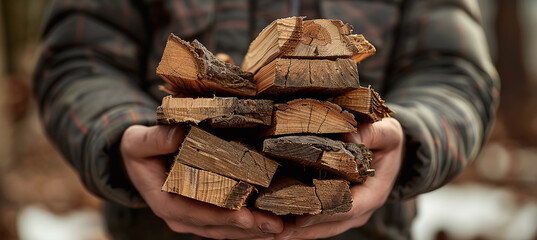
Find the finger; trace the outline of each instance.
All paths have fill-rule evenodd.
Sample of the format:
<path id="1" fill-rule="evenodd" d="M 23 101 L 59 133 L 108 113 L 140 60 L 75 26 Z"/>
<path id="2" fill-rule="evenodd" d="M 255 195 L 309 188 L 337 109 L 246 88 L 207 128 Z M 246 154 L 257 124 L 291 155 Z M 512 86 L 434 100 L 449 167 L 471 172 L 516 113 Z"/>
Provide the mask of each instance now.
<path id="1" fill-rule="evenodd" d="M 401 126 L 398 121 L 393 118 L 385 118 L 381 121 L 370 124 L 362 124 L 357 127 L 357 132 L 353 133 L 343 134 L 344 141 L 349 142 L 362 143 L 367 147 L 372 150 L 379 149 L 392 149 L 397 146 L 402 142 L 403 137 L 402 130 Z"/>
<path id="2" fill-rule="evenodd" d="M 296 225 L 303 228 L 321 223 L 332 222 L 336 222 L 347 221 L 363 214 L 370 209 L 376 207 L 376 200 L 375 196 L 379 194 L 375 191 L 370 186 L 364 184 L 360 185 L 355 185 L 351 187 L 351 192 L 353 200 L 353 205 L 350 211 L 343 213 L 339 213 L 331 215 L 318 215 L 296 216 Z"/>
<path id="3" fill-rule="evenodd" d="M 332 215 L 311 215 L 297 216 L 295 221 L 297 226 L 300 227 L 306 227 L 321 223 L 328 222 L 342 221 L 346 220 L 351 219 L 353 214 L 351 212 L 348 212 L 344 213 L 340 213 Z"/>
<path id="4" fill-rule="evenodd" d="M 276 236 L 276 239 L 286 240 L 289 239 L 314 239 L 331 237 L 342 233 L 346 231 L 352 227 L 354 223 L 349 221 L 344 221 L 342 222 L 339 221 L 335 222 L 322 223 L 307 227 L 302 228 L 297 226 L 293 223 L 286 223 L 284 227 L 284 231 Z M 363 220 L 359 219 L 354 219 L 357 221 L 363 222 Z"/>
<path id="5" fill-rule="evenodd" d="M 139 158 L 148 157 L 173 153 L 177 151 L 185 135 L 185 129 L 184 125 L 179 125 L 161 126 L 163 125 L 149 127 L 140 125 L 133 125 L 127 129 L 124 133 L 121 144 L 122 144 L 121 148 L 123 153 L 129 156 Z"/>
<path id="6" fill-rule="evenodd" d="M 176 232 L 183 233 L 187 232 L 190 233 L 207 238 L 216 239 L 241 239 L 264 238 L 273 238 L 275 234 L 269 234 L 263 233 L 257 229 L 243 229 L 235 227 L 229 226 L 206 226 L 202 227 L 185 225 L 181 223 L 173 223 L 169 224 L 170 229 Z"/>
<path id="7" fill-rule="evenodd" d="M 283 223 L 281 219 L 277 216 L 271 213 L 265 211 L 255 210 L 251 210 L 252 215 L 253 214 L 255 221 L 256 226 L 263 232 L 266 233 L 281 233 L 283 230 Z"/>
<path id="8" fill-rule="evenodd" d="M 198 201 L 178 195 L 160 192 L 161 196 L 157 196 L 151 199 L 158 199 L 149 204 L 154 212 L 160 217 L 168 221 L 175 222 L 179 222 L 184 224 L 202 227 L 205 226 L 232 226 L 244 229 L 258 229 L 255 223 L 254 217 L 248 208 L 242 208 L 239 210 L 231 210 Z"/>

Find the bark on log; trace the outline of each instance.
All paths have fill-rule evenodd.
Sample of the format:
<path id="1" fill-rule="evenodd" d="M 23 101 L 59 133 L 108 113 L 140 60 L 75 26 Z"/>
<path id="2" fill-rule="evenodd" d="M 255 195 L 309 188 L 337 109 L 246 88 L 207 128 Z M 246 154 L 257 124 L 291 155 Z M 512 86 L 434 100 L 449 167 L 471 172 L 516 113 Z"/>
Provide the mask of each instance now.
<path id="1" fill-rule="evenodd" d="M 277 138 L 265 139 L 263 145 L 263 151 L 274 158 L 283 159 L 305 166 L 311 166 L 320 170 L 324 170 L 352 182 L 362 183 L 370 176 L 374 175 L 374 169 L 370 169 L 371 153 L 363 144 L 347 143 L 342 142 L 323 137 L 308 135 L 310 136 L 286 136 Z"/>
<path id="2" fill-rule="evenodd" d="M 157 109 L 157 120 L 159 124 L 192 123 L 198 124 L 203 121 L 214 127 L 227 128 L 240 128 L 253 127 L 259 125 L 270 125 L 272 116 L 273 102 L 269 100 L 240 99 L 233 97 L 194 98 L 178 98 L 167 96 L 163 98 L 162 103 Z"/>
<path id="3" fill-rule="evenodd" d="M 254 96 L 256 93 L 256 85 L 252 82 L 253 78 L 252 73 L 242 71 L 239 67 L 223 62 L 218 59 L 201 44 L 196 39 L 191 43 L 187 42 L 172 34 L 171 34 L 168 39 L 162 58 L 157 69 L 157 74 L 167 82 L 171 86 L 165 86 L 165 90 L 174 95 L 185 93 L 195 96 L 210 96 L 214 94 L 219 94 L 233 96 Z"/>

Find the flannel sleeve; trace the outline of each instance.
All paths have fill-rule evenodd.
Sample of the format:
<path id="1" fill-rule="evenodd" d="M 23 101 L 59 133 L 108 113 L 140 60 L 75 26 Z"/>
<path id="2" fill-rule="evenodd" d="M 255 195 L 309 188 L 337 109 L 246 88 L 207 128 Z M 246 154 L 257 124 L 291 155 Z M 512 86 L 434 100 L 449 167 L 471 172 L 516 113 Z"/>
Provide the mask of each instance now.
<path id="1" fill-rule="evenodd" d="M 390 69 L 390 73 L 384 94 L 389 107 L 398 112 L 393 116 L 402 124 L 406 138 L 406 151 L 401 170 L 394 188 L 390 196 L 390 200 L 404 200 L 425 192 L 434 190 L 447 183 L 466 167 L 477 155 L 482 146 L 491 127 L 499 95 L 499 79 L 490 58 L 477 2 L 469 0 L 412 0 L 404 3 L 400 25 Z"/>
<path id="2" fill-rule="evenodd" d="M 143 201 L 126 176 L 118 150 L 120 139 L 125 129 L 134 124 L 150 125 L 155 123 L 156 102 L 140 89 L 144 66 L 144 50 L 147 43 L 146 25 L 140 8 L 133 1 L 123 0 L 112 1 L 104 0 L 85 0 L 77 1 L 59 0 L 53 1 L 45 27 L 41 51 L 34 77 L 34 90 L 46 130 L 63 155 L 75 168 L 86 187 L 91 191 L 101 197 L 130 207 L 143 206 Z"/>

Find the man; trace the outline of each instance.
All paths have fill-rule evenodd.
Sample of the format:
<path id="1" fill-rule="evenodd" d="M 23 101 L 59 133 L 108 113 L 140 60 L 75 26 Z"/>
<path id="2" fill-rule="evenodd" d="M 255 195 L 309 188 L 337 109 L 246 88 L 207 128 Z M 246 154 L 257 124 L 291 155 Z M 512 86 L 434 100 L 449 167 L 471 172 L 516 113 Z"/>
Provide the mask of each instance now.
<path id="1" fill-rule="evenodd" d="M 45 28 L 42 54 L 36 70 L 35 89 L 46 128 L 64 155 L 77 170 L 86 187 L 107 201 L 105 212 L 111 235 L 117 239 L 183 239 L 193 235 L 175 235 L 171 231 L 213 238 L 311 239 L 334 237 L 338 239 L 402 239 L 409 238 L 409 226 L 415 214 L 414 196 L 443 186 L 475 158 L 489 131 L 498 96 L 499 81 L 489 56 L 477 6 L 474 1 L 454 0 L 367 1 L 335 0 L 302 1 L 272 0 L 130 0 L 117 1 L 97 0 L 61 0 L 54 3 Z M 156 88 L 163 82 L 154 74 L 168 35 L 173 33 L 188 41 L 198 39 L 212 51 L 228 53 L 239 66 L 252 38 L 272 21 L 290 15 L 306 15 L 310 18 L 326 18 L 339 19 L 354 26 L 355 33 L 362 33 L 377 49 L 377 54 L 358 65 L 361 85 L 370 85 L 379 92 L 397 114 L 378 123 L 360 126 L 357 134 L 344 135 L 345 140 L 364 144 L 374 151 L 373 167 L 378 174 L 362 185 L 352 185 L 353 207 L 350 212 L 328 216 L 300 216 L 293 220 L 280 218 L 265 212 L 244 208 L 239 211 L 231 211 L 160 191 L 167 170 L 163 157 L 176 151 L 184 135 L 183 126 L 150 126 L 155 124 L 155 109 L 164 94 Z"/>

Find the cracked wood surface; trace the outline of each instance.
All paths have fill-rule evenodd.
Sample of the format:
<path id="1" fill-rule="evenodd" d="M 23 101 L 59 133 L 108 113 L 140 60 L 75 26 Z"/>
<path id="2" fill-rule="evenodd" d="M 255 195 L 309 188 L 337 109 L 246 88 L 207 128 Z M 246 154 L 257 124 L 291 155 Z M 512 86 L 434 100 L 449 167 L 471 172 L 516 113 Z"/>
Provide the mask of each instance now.
<path id="1" fill-rule="evenodd" d="M 233 97 L 193 98 L 178 98 L 170 96 L 163 97 L 162 104 L 157 109 L 157 120 L 159 124 L 192 123 L 198 124 L 204 120 L 214 127 L 227 128 L 238 128 L 253 127 L 259 125 L 270 125 L 272 116 L 273 104 L 272 100 L 244 99 L 240 99 Z"/>
<path id="2" fill-rule="evenodd" d="M 223 62 L 218 59 L 201 44 L 196 39 L 191 43 L 187 42 L 172 34 L 170 34 L 161 60 L 157 68 L 157 74 L 170 85 L 163 88 L 172 95 L 189 94 L 195 96 L 209 96 L 214 94 L 218 94 L 234 96 L 254 96 L 256 93 L 256 85 L 252 82 L 253 78 L 252 73 L 242 71 L 239 67 Z"/>
<path id="3" fill-rule="evenodd" d="M 370 169 L 371 153 L 363 144 L 347 143 L 318 136 L 307 135 L 305 136 L 288 136 L 266 139 L 263 143 L 263 152 L 277 159 L 284 159 L 301 165 L 314 167 L 320 170 L 324 170 L 352 182 L 362 183 L 370 176 L 374 174 L 374 169 Z"/>
<path id="4" fill-rule="evenodd" d="M 162 187 L 162 191 L 178 194 L 186 197 L 225 208 L 237 210 L 244 206 L 246 201 L 255 188 L 251 185 L 241 181 L 237 181 L 214 173 L 194 168 L 176 161 L 174 163 L 166 180 Z"/>
<path id="5" fill-rule="evenodd" d="M 328 102 L 321 102 L 317 100 L 309 99 L 296 99 L 283 104 L 275 105 L 273 116 L 272 125 L 264 130 L 262 134 L 266 136 L 305 133 L 321 134 L 330 133 L 343 133 L 356 132 L 356 122 L 353 115 L 347 111 L 343 111 L 338 105 Z"/>
<path id="6" fill-rule="evenodd" d="M 351 59 L 338 59 L 334 60 L 324 59 L 292 59 L 278 58 L 273 61 L 259 70 L 254 77 L 254 81 L 257 86 L 257 96 L 278 97 L 293 96 L 294 98 L 311 96 L 312 97 L 326 97 L 335 96 L 352 90 L 360 87 L 357 67 L 355 62 Z"/>
<path id="7" fill-rule="evenodd" d="M 351 192 L 349 186 L 349 182 L 343 180 L 337 179 L 321 180 L 313 179 L 313 184 L 315 188 L 316 195 L 320 202 L 322 211 L 321 214 L 333 215 L 334 214 L 347 212 L 351 210 L 353 201 Z"/>
<path id="8" fill-rule="evenodd" d="M 279 57 L 292 58 L 323 58 L 327 59 L 346 58 L 351 58 L 358 62 L 374 54 L 377 50 L 361 35 L 352 35 L 352 26 L 345 24 L 340 20 L 320 19 L 304 21 L 302 17 L 292 17 L 290 18 L 280 19 L 276 20 L 264 29 L 250 45 L 242 65 L 243 70 L 255 73 L 262 67 Z"/>
<path id="9" fill-rule="evenodd" d="M 385 105 L 385 101 L 380 98 L 379 94 L 370 88 L 361 87 L 357 89 L 348 92 L 329 100 L 354 114 L 356 118 L 359 123 L 365 123 L 367 122 L 372 123 L 381 120 L 386 117 L 390 117 L 389 113 L 396 113 Z"/>
<path id="10" fill-rule="evenodd" d="M 270 211 L 277 215 L 281 215 L 294 214 L 298 215 L 309 214 L 313 215 L 320 214 L 332 214 L 346 212 L 352 208 L 352 198 L 348 182 L 344 180 L 333 179 L 329 180 L 319 180 L 313 179 L 313 184 L 306 184 L 290 177 L 276 177 L 272 185 L 261 192 L 255 202 L 255 207 L 264 210 Z"/>
<path id="11" fill-rule="evenodd" d="M 198 168 L 228 177 L 264 187 L 268 187 L 278 166 L 276 162 L 236 142 L 229 142 L 213 135 L 196 126 L 191 126 L 190 130 L 186 136 L 182 144 L 176 157 L 176 161 Z"/>

